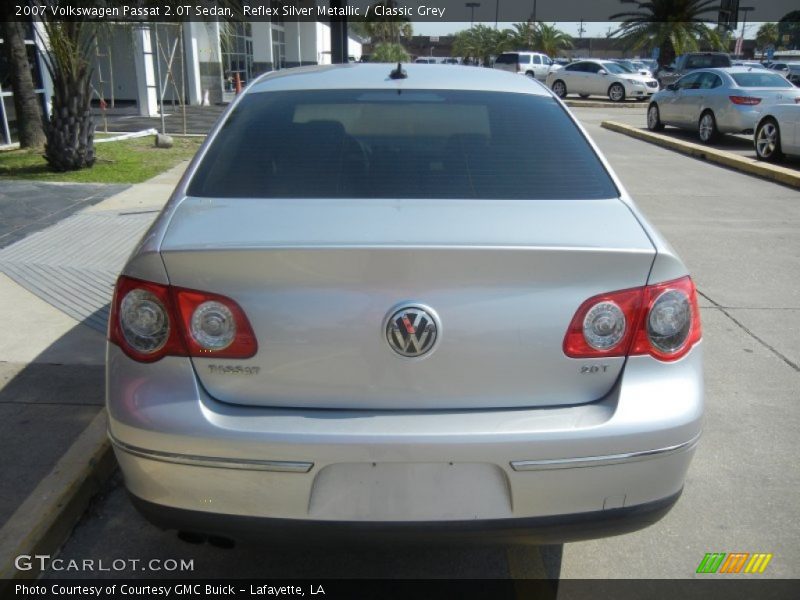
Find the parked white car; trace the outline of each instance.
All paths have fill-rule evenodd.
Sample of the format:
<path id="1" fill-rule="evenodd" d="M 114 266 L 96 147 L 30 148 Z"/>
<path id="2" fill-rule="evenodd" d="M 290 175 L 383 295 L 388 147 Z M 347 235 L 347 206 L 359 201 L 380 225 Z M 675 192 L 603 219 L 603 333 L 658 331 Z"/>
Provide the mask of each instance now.
<path id="1" fill-rule="evenodd" d="M 653 74 L 651 70 L 643 63 L 639 61 L 623 59 L 613 59 L 613 62 L 620 64 L 625 67 L 631 72 L 640 74 L 648 78 L 652 78 Z"/>
<path id="2" fill-rule="evenodd" d="M 517 51 L 513 52 L 505 52 L 498 56 L 493 65 L 495 69 L 505 70 L 534 78 L 544 82 L 549 72 L 561 69 L 561 66 L 556 64 L 550 57 L 545 54 L 533 52 Z"/>
<path id="3" fill-rule="evenodd" d="M 660 88 L 656 79 L 646 77 L 636 73 L 632 73 L 620 65 L 612 61 L 594 60 L 584 60 L 572 63 L 555 72 L 550 72 L 546 79 L 546 85 L 552 89 L 555 94 L 562 98 L 570 94 L 577 94 L 583 98 L 593 95 L 599 95 L 608 96 L 613 102 L 621 102 L 628 98 L 648 98 Z"/>
<path id="4" fill-rule="evenodd" d="M 782 159 L 784 155 L 800 156 L 800 102 L 793 104 L 787 104 L 773 105 L 763 113 L 755 129 L 754 142 L 757 157 L 762 160 L 775 161 Z"/>

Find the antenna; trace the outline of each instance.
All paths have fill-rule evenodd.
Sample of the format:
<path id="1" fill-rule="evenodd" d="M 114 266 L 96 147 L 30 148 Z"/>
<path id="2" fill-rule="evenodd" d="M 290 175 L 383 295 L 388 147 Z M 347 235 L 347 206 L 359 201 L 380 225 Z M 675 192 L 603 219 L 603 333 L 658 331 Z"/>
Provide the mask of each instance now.
<path id="1" fill-rule="evenodd" d="M 403 70 L 400 62 L 397 63 L 397 68 L 391 71 L 389 75 L 390 79 L 404 79 L 408 77 L 407 72 Z"/>

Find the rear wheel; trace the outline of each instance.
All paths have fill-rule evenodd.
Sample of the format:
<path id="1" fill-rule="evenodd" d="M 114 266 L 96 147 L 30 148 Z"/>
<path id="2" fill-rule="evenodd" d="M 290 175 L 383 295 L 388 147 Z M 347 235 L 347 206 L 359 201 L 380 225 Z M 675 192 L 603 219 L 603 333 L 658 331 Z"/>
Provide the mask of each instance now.
<path id="1" fill-rule="evenodd" d="M 773 162 L 780 160 L 783 155 L 781 148 L 780 131 L 777 122 L 771 118 L 767 118 L 758 125 L 754 139 L 755 148 L 758 159 Z"/>
<path id="2" fill-rule="evenodd" d="M 609 88 L 608 93 L 609 99 L 615 102 L 622 102 L 625 98 L 625 89 L 622 85 L 618 83 L 613 83 Z"/>
<path id="3" fill-rule="evenodd" d="M 528 77 L 532 79 L 535 79 L 535 73 L 532 71 L 528 71 L 524 74 Z"/>
<path id="4" fill-rule="evenodd" d="M 706 144 L 710 144 L 716 141 L 719 136 L 719 132 L 717 128 L 715 117 L 711 111 L 706 111 L 701 116 L 698 125 L 698 134 L 701 141 Z"/>
<path id="5" fill-rule="evenodd" d="M 654 131 L 660 131 L 664 129 L 664 125 L 660 118 L 660 112 L 657 104 L 653 103 L 648 107 L 647 120 L 647 126 L 649 130 Z"/>
<path id="6" fill-rule="evenodd" d="M 557 80 L 553 83 L 552 88 L 553 92 L 560 98 L 566 97 L 567 93 L 567 89 L 565 83 L 561 80 Z"/>

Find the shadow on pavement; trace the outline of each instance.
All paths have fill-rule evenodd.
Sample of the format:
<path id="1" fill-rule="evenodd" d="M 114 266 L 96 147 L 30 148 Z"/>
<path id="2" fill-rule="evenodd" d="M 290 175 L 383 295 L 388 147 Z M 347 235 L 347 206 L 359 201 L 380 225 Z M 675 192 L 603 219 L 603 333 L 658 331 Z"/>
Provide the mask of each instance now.
<path id="1" fill-rule="evenodd" d="M 563 545 L 510 547 L 474 544 L 467 545 L 418 543 L 388 544 L 377 539 L 367 545 L 340 543 L 317 544 L 301 539 L 282 545 L 265 540 L 263 544 L 241 543 L 231 548 L 223 548 L 207 543 L 193 544 L 181 540 L 174 531 L 161 531 L 146 521 L 133 509 L 118 473 L 102 496 L 97 498 L 75 530 L 59 556 L 65 560 L 90 558 L 101 559 L 108 565 L 117 558 L 122 569 L 96 573 L 51 571 L 44 574 L 44 578 L 83 577 L 121 578 L 381 578 L 446 578 L 450 579 L 532 577 L 557 579 L 560 575 Z M 169 559 L 191 564 L 191 569 L 167 572 L 153 569 Z"/>
<path id="2" fill-rule="evenodd" d="M 104 367 L 102 363 L 102 348 L 90 349 L 80 348 L 88 340 L 84 325 L 76 325 L 28 364 L 0 360 L 0 523 L 5 523 L 97 414 L 104 403 Z M 91 332 L 88 339 L 101 339 L 98 334 Z"/>

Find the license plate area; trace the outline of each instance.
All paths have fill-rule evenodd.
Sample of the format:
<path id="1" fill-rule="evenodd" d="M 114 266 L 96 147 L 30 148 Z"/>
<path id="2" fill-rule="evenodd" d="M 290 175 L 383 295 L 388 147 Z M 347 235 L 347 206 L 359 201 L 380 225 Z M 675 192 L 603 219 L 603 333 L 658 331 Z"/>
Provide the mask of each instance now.
<path id="1" fill-rule="evenodd" d="M 325 466 L 317 475 L 313 485 L 309 506 L 310 518 L 323 520 L 386 521 L 464 520 L 502 518 L 511 516 L 511 504 L 508 480 L 504 471 L 495 465 L 479 463 L 344 463 Z"/>

